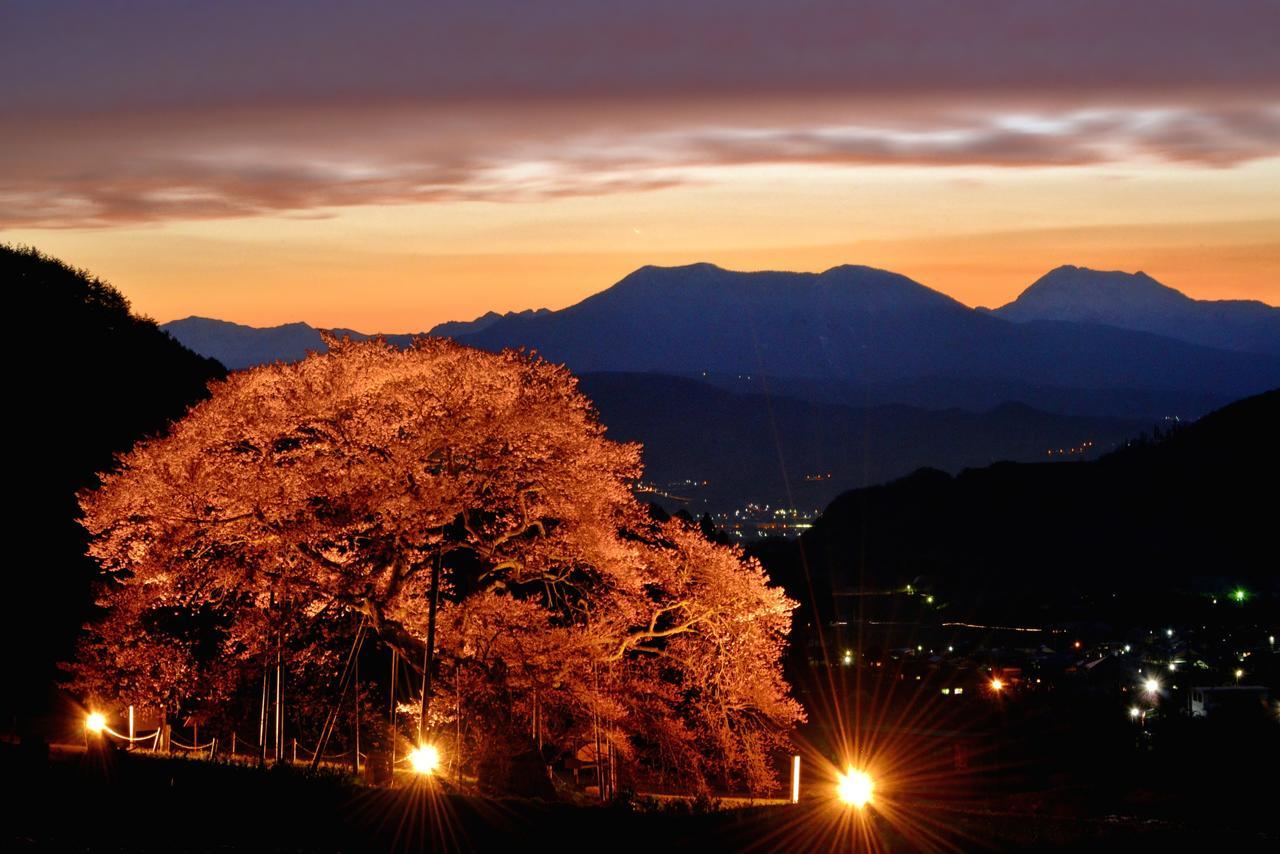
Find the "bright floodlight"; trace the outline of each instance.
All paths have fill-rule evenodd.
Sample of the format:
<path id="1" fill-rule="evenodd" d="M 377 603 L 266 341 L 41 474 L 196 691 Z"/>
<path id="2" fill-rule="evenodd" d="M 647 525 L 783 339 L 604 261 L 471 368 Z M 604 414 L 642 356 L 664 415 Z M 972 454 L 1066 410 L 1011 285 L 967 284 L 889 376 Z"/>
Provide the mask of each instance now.
<path id="1" fill-rule="evenodd" d="M 990 682 L 990 686 L 992 690 L 996 692 L 1000 692 L 1004 688 L 1004 684 L 1002 680 L 998 678 L 993 678 Z"/>
<path id="2" fill-rule="evenodd" d="M 864 772 L 850 767 L 847 772 L 838 775 L 837 788 L 837 796 L 841 802 L 861 809 L 870 802 L 874 788 L 874 784 L 870 776 Z"/>
<path id="3" fill-rule="evenodd" d="M 413 771 L 418 774 L 431 775 L 436 771 L 440 764 L 440 757 L 438 749 L 433 745 L 428 744 L 419 746 L 411 751 L 408 756 L 409 763 Z"/>
<path id="4" fill-rule="evenodd" d="M 106 719 L 104 715 L 97 712 L 92 712 L 86 717 L 85 724 L 87 730 L 92 733 L 97 734 L 103 732 L 106 727 Z"/>
<path id="5" fill-rule="evenodd" d="M 1149 678 L 1144 681 L 1143 686 L 1144 691 L 1148 694 L 1158 694 L 1161 688 L 1161 684 L 1159 680 L 1154 678 Z"/>

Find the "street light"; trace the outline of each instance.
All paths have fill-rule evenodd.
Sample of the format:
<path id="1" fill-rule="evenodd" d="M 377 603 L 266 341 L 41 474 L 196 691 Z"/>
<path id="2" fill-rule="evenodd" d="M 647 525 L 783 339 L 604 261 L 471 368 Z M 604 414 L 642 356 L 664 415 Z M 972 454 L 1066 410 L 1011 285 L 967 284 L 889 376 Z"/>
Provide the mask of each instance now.
<path id="1" fill-rule="evenodd" d="M 990 686 L 993 691 L 998 693 L 1003 690 L 1004 684 L 1002 680 L 998 678 L 994 678 L 990 680 Z"/>
<path id="2" fill-rule="evenodd" d="M 841 802 L 860 809 L 866 806 L 871 800 L 875 784 L 866 772 L 850 767 L 846 773 L 838 774 L 837 783 L 837 797 Z"/>
<path id="3" fill-rule="evenodd" d="M 1129 710 L 1129 717 L 1134 720 L 1136 720 L 1141 717 L 1142 711 L 1140 707 L 1136 706 L 1132 706 Z"/>
<path id="4" fill-rule="evenodd" d="M 87 731 L 93 734 L 101 734 L 106 728 L 107 724 L 105 716 L 98 712 L 92 712 L 86 716 L 85 725 Z"/>
<path id="5" fill-rule="evenodd" d="M 407 758 L 413 771 L 424 776 L 430 776 L 437 770 L 440 764 L 440 755 L 438 750 L 433 744 L 419 745 L 409 753 Z"/>
<path id="6" fill-rule="evenodd" d="M 1153 677 L 1152 677 L 1145 680 L 1142 687 L 1148 695 L 1154 695 L 1158 694 L 1161 688 L 1161 684 L 1159 680 Z"/>

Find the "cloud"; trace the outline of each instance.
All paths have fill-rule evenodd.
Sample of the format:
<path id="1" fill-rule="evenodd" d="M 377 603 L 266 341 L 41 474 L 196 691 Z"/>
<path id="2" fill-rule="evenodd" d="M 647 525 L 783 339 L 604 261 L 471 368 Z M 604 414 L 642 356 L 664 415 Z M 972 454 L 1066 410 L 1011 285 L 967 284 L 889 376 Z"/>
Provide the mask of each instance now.
<path id="1" fill-rule="evenodd" d="M 1109 0 L 787 0 L 647 0 L 643 3 L 499 0 L 375 0 L 347 6 L 299 0 L 174 3 L 169 0 L 67 1 L 10 4 L 0 35 L 0 226 L 64 227 L 273 214 L 316 217 L 342 206 L 466 200 L 507 201 L 644 191 L 727 177 L 733 167 L 759 165 L 1068 167 L 1147 160 L 1220 168 L 1280 154 L 1280 51 L 1275 50 L 1276 4 L 1271 0 L 1165 0 L 1157 5 Z"/>
<path id="2" fill-rule="evenodd" d="M 461 117 L 449 110 L 397 106 L 340 112 L 251 111 L 107 117 L 96 123 L 0 124 L 8 155 L 0 160 L 0 226 L 87 227 L 163 220 L 285 214 L 316 216 L 342 206 L 467 200 L 510 201 L 655 190 L 728 175 L 722 170 L 754 165 L 1059 167 L 1150 160 L 1219 168 L 1280 154 L 1280 107 L 1268 105 L 1212 109 L 1181 107 L 1115 107 L 1042 112 L 1009 109 L 980 111 L 817 108 L 806 111 L 784 105 L 775 110 L 756 103 L 753 109 L 673 108 L 669 111 L 600 109 L 471 110 Z"/>

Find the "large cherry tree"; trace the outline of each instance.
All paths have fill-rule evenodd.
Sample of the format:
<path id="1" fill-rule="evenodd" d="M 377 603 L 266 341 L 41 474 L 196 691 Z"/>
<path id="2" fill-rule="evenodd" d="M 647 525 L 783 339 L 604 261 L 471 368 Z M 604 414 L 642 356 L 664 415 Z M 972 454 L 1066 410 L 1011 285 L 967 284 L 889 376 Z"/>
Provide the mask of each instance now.
<path id="1" fill-rule="evenodd" d="M 377 341 L 332 340 L 327 353 L 232 374 L 164 436 L 138 444 L 82 503 L 93 555 L 104 570 L 103 618 L 90 625 L 76 670 L 79 687 L 99 697 L 171 707 L 225 703 L 275 656 L 286 658 L 297 685 L 318 685 L 339 667 L 355 635 L 419 661 L 432 624 L 437 677 L 457 690 L 453 701 L 433 707 L 427 724 L 468 721 L 473 752 L 508 748 L 525 737 L 569 751 L 594 736 L 634 770 L 698 784 L 712 781 L 758 789 L 772 784 L 768 756 L 802 714 L 781 678 L 780 660 L 793 606 L 753 562 L 678 522 L 655 523 L 632 496 L 629 486 L 640 473 L 640 447 L 611 441 L 568 371 L 520 352 L 492 354 L 425 337 L 404 351 Z M 298 700 L 320 711 L 328 699 L 319 695 Z"/>

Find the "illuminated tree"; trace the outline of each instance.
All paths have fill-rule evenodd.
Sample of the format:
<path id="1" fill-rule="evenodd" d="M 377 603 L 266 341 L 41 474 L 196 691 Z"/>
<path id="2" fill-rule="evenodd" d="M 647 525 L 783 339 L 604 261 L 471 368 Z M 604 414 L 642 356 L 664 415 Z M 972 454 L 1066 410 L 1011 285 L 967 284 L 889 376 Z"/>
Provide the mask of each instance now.
<path id="1" fill-rule="evenodd" d="M 459 690 L 453 706 L 466 708 L 488 745 L 525 733 L 569 751 L 591 730 L 608 734 L 620 759 L 643 769 L 650 734 L 665 728 L 658 749 L 705 757 L 685 766 L 686 777 L 701 781 L 710 775 L 758 788 L 768 785 L 767 753 L 800 716 L 780 675 L 779 662 L 793 604 L 768 584 L 759 566 L 677 522 L 659 527 L 632 498 L 628 485 L 640 474 L 639 447 L 610 442 L 569 372 L 518 352 L 486 353 L 426 337 L 406 351 L 376 342 L 331 341 L 328 353 L 233 374 L 161 438 L 139 444 L 82 504 L 94 555 L 109 579 L 102 601 L 108 616 L 91 627 L 77 671 L 80 687 L 101 694 L 121 678 L 145 697 L 171 703 L 226 696 L 237 689 L 239 671 L 285 656 L 292 671 L 335 672 L 357 631 L 418 661 L 430 621 L 432 576 L 442 579 L 435 653 Z M 196 649 L 216 642 L 220 666 L 206 667 Z M 165 629 L 174 613 L 188 618 L 181 631 Z M 304 698 L 317 713 L 331 698 Z"/>

